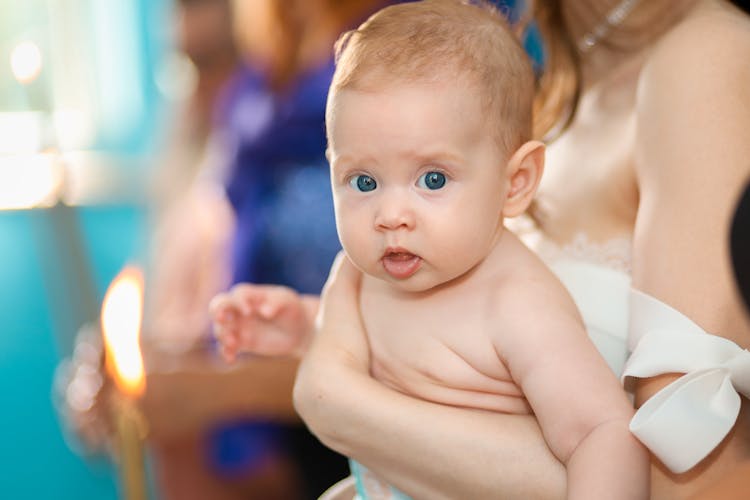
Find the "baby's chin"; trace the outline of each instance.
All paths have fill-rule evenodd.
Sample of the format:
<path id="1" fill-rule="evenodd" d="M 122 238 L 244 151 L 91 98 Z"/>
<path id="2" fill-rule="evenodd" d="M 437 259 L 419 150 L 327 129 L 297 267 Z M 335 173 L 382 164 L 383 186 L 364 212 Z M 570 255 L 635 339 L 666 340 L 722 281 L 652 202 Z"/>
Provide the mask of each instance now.
<path id="1" fill-rule="evenodd" d="M 399 280 L 391 278 L 383 278 L 379 278 L 398 291 L 413 294 L 428 292 L 434 289 L 439 285 L 424 283 L 423 280 L 416 279 L 413 277 L 407 279 Z"/>
<path id="2" fill-rule="evenodd" d="M 414 274 L 406 278 L 396 278 L 383 271 L 370 275 L 378 280 L 385 283 L 394 290 L 401 292 L 412 294 L 426 293 L 440 289 L 447 283 L 453 280 L 447 280 L 437 279 L 433 276 L 430 276 L 428 271 L 421 269 Z"/>

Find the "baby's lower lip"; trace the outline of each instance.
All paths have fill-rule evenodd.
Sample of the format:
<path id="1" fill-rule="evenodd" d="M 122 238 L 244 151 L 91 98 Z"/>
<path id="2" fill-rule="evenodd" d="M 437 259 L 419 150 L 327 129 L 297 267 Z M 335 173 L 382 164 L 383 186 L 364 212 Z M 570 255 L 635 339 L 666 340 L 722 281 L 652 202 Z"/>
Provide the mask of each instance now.
<path id="1" fill-rule="evenodd" d="M 400 252 L 396 253 L 389 253 L 383 256 L 382 261 L 384 269 L 391 277 L 398 279 L 405 279 L 411 276 L 418 271 L 421 265 L 421 258 L 413 254 L 406 252 Z"/>

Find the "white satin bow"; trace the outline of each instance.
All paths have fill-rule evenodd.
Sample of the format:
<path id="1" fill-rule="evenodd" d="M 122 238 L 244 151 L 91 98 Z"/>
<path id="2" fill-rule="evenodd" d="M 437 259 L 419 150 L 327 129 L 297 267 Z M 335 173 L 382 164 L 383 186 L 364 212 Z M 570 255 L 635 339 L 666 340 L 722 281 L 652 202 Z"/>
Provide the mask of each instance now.
<path id="1" fill-rule="evenodd" d="M 734 425 L 740 408 L 740 393 L 750 397 L 750 353 L 727 339 L 709 334 L 678 311 L 648 295 L 633 289 L 631 296 L 631 336 L 639 340 L 625 367 L 623 377 L 649 377 L 666 373 L 686 373 L 651 397 L 636 413 L 631 421 L 630 429 L 672 472 L 679 473 L 687 471 L 703 459 L 719 444 Z"/>

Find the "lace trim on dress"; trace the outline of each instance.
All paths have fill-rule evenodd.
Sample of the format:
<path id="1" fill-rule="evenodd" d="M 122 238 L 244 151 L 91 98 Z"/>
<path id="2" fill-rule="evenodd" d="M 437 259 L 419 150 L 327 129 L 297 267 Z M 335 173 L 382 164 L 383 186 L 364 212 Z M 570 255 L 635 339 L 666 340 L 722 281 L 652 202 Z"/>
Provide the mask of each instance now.
<path id="1" fill-rule="evenodd" d="M 517 235 L 522 241 L 539 255 L 549 266 L 561 260 L 575 260 L 605 267 L 618 271 L 630 276 L 632 267 L 632 239 L 630 235 L 611 238 L 602 242 L 591 239 L 584 231 L 577 232 L 570 241 L 564 244 L 558 244 L 545 237 L 535 220 L 528 213 L 521 216 L 505 220 L 506 227 Z"/>
<path id="2" fill-rule="evenodd" d="M 539 237 L 532 247 L 543 260 L 549 264 L 562 259 L 570 259 L 583 261 L 613 269 L 630 275 L 632 266 L 632 240 L 628 237 L 618 237 L 602 242 L 593 241 L 584 233 L 577 233 L 573 239 L 567 244 L 559 245 L 546 239 Z"/>

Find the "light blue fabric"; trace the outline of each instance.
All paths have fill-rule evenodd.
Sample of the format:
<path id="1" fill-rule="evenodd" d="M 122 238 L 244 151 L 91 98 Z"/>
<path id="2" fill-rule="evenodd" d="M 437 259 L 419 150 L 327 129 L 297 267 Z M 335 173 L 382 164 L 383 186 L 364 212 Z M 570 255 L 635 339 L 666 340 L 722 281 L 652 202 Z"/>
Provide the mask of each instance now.
<path id="1" fill-rule="evenodd" d="M 352 459 L 349 459 L 349 463 L 352 476 L 355 478 L 355 482 L 357 494 L 355 500 L 368 500 L 376 493 L 381 493 L 374 496 L 380 498 L 384 496 L 381 492 L 368 492 L 367 486 L 368 482 L 365 478 L 366 475 L 370 475 L 374 478 L 369 470 L 361 464 Z M 392 486 L 381 483 L 384 488 L 387 488 L 388 496 L 389 500 L 413 500 L 409 496 L 402 492 Z"/>

